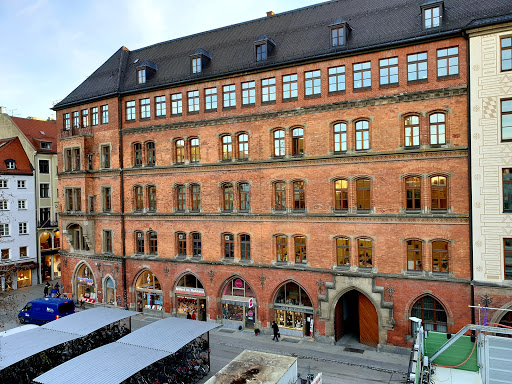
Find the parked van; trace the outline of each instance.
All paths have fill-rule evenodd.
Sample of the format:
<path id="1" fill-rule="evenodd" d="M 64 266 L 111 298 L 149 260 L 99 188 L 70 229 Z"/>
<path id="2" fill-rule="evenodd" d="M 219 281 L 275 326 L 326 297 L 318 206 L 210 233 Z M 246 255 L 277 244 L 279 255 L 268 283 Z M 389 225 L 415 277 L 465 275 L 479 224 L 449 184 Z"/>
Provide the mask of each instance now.
<path id="1" fill-rule="evenodd" d="M 75 305 L 72 299 L 51 298 L 45 297 L 46 298 L 37 299 L 29 302 L 25 306 L 18 314 L 18 318 L 21 324 L 29 323 L 38 324 L 44 324 L 49 322 L 74 313 L 75 311 Z"/>

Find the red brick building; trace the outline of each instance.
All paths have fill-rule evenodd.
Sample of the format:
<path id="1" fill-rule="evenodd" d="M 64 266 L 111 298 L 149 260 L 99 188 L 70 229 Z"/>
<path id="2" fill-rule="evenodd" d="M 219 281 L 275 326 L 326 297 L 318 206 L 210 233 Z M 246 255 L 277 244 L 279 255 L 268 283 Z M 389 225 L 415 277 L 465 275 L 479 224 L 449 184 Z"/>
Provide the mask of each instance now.
<path id="1" fill-rule="evenodd" d="M 467 42 L 462 27 L 486 10 L 486 4 L 453 0 L 431 2 L 396 0 L 362 11 L 363 5 L 350 0 L 329 2 L 150 46 L 132 52 L 124 46 L 55 108 L 62 133 L 59 143 L 61 225 L 63 236 L 63 285 L 77 298 L 83 297 L 92 303 L 125 306 L 151 312 L 222 322 L 227 326 L 267 329 L 275 319 L 284 335 L 309 336 L 329 343 L 351 335 L 367 345 L 407 345 L 413 332 L 410 316 L 422 317 L 428 328 L 453 333 L 471 320 L 471 281 L 468 188 Z M 497 0 L 497 9 L 508 5 Z"/>

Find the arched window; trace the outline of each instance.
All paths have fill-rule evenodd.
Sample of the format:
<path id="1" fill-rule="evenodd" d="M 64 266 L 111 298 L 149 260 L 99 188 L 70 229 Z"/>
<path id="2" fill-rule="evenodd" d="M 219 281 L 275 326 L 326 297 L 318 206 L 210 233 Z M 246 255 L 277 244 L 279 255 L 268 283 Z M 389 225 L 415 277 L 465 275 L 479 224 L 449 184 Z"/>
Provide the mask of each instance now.
<path id="1" fill-rule="evenodd" d="M 429 116 L 430 128 L 430 145 L 440 145 L 446 143 L 446 135 L 445 114 L 443 113 L 434 113 Z"/>
<path id="2" fill-rule="evenodd" d="M 157 203 L 156 186 L 149 186 L 147 187 L 148 193 L 148 198 L 149 204 L 148 209 L 151 211 L 156 211 L 157 207 Z"/>
<path id="3" fill-rule="evenodd" d="M 197 138 L 193 138 L 189 140 L 190 146 L 190 162 L 192 163 L 196 163 L 200 162 L 200 148 L 199 139 Z"/>
<path id="4" fill-rule="evenodd" d="M 152 255 L 156 255 L 158 254 L 157 243 L 157 233 L 153 231 L 152 231 L 148 233 L 149 251 L 150 254 Z"/>
<path id="5" fill-rule="evenodd" d="M 434 298 L 428 295 L 419 299 L 412 307 L 411 316 L 421 319 L 425 331 L 447 332 L 447 315 L 442 305 Z M 412 322 L 413 335 L 417 332 L 418 326 L 416 322 Z"/>
<path id="6" fill-rule="evenodd" d="M 177 240 L 177 255 L 180 256 L 186 256 L 187 252 L 186 239 L 186 234 L 181 232 L 180 232 L 176 234 Z"/>
<path id="7" fill-rule="evenodd" d="M 334 124 L 333 128 L 334 134 L 334 153 L 339 153 L 348 151 L 347 150 L 347 124 L 345 123 L 336 123 L 338 124 Z"/>
<path id="8" fill-rule="evenodd" d="M 508 327 L 512 327 L 512 312 L 508 311 L 509 312 L 505 312 L 505 313 L 499 322 L 499 323 Z"/>
<path id="9" fill-rule="evenodd" d="M 301 128 L 296 128 L 292 130 L 292 155 L 296 156 L 300 156 L 304 154 L 304 146 L 303 129 Z"/>
<path id="10" fill-rule="evenodd" d="M 372 267 L 372 240 L 370 239 L 359 239 L 358 242 L 358 250 L 359 266 L 362 267 Z"/>
<path id="11" fill-rule="evenodd" d="M 186 205 L 186 189 L 184 185 L 177 185 L 176 188 L 177 207 L 177 211 L 181 212 L 185 211 Z"/>
<path id="12" fill-rule="evenodd" d="M 277 157 L 281 157 L 285 155 L 285 135 L 284 130 L 276 130 L 273 132 L 274 150 L 274 156 Z"/>
<path id="13" fill-rule="evenodd" d="M 240 245 L 241 249 L 240 250 L 240 258 L 243 260 L 250 260 L 250 235 L 245 234 L 241 234 L 243 235 L 240 235 Z"/>
<path id="14" fill-rule="evenodd" d="M 334 197 L 335 201 L 334 208 L 337 211 L 344 210 L 348 210 L 348 180 L 336 180 L 334 183 Z"/>
<path id="15" fill-rule="evenodd" d="M 233 185 L 231 184 L 224 184 L 222 188 L 223 188 L 223 210 L 225 211 L 229 211 L 233 210 Z"/>
<path id="16" fill-rule="evenodd" d="M 222 143 L 222 160 L 226 161 L 227 160 L 231 160 L 232 158 L 232 139 L 230 135 L 225 135 L 224 137 L 223 135 L 221 139 Z"/>
<path id="17" fill-rule="evenodd" d="M 308 295 L 300 286 L 293 282 L 289 282 L 281 287 L 276 295 L 275 302 L 277 304 L 285 304 L 301 306 L 312 307 L 312 302 Z"/>
<path id="18" fill-rule="evenodd" d="M 192 211 L 196 212 L 200 211 L 201 207 L 201 202 L 200 185 L 194 184 L 191 187 L 192 207 Z"/>
<path id="19" fill-rule="evenodd" d="M 437 272 L 449 272 L 448 242 L 444 241 L 433 241 L 432 244 L 432 271 Z"/>
<path id="20" fill-rule="evenodd" d="M 222 235 L 223 251 L 223 256 L 224 258 L 233 259 L 234 257 L 234 237 L 232 234 L 226 233 Z"/>
<path id="21" fill-rule="evenodd" d="M 202 257 L 201 242 L 201 234 L 196 232 L 192 234 L 193 256 L 194 257 Z"/>
<path id="22" fill-rule="evenodd" d="M 153 142 L 147 142 L 146 145 L 146 151 L 147 161 L 146 161 L 148 166 L 154 166 L 156 162 L 155 143 Z"/>
<path id="23" fill-rule="evenodd" d="M 115 295 L 115 285 L 113 280 L 109 277 L 107 277 L 105 281 L 105 293 L 103 297 L 103 302 L 107 304 L 114 305 L 116 304 Z"/>
<path id="24" fill-rule="evenodd" d="M 275 320 L 278 326 L 292 330 L 300 331 L 300 336 L 310 336 L 311 334 L 308 328 L 309 320 L 313 313 L 313 307 L 311 299 L 304 289 L 295 283 L 291 282 L 288 282 L 279 289 L 275 297 L 274 304 L 274 311 Z"/>
<path id="25" fill-rule="evenodd" d="M 133 147 L 134 149 L 134 164 L 137 168 L 138 167 L 142 166 L 143 162 L 142 144 L 140 143 L 135 143 Z"/>
<path id="26" fill-rule="evenodd" d="M 421 210 L 421 179 L 418 177 L 410 177 L 405 179 L 406 193 L 406 210 L 410 211 L 417 210 Z"/>
<path id="27" fill-rule="evenodd" d="M 361 120 L 356 122 L 356 150 L 365 150 L 369 149 L 369 122 L 366 120 Z"/>
<path id="28" fill-rule="evenodd" d="M 185 161 L 185 150 L 184 141 L 183 139 L 179 139 L 175 141 L 175 151 L 176 163 L 179 164 L 183 164 Z"/>
<path id="29" fill-rule="evenodd" d="M 277 261 L 280 262 L 288 262 L 287 247 L 288 240 L 286 236 L 280 235 L 276 237 L 276 241 Z"/>
<path id="30" fill-rule="evenodd" d="M 345 238 L 336 238 L 336 249 L 337 261 L 337 265 L 350 265 L 350 246 L 349 239 Z"/>
<path id="31" fill-rule="evenodd" d="M 250 209 L 250 188 L 248 183 L 243 183 L 239 184 L 239 202 L 240 208 L 239 206 L 240 211 L 249 211 Z"/>
<path id="32" fill-rule="evenodd" d="M 249 143 L 248 134 L 244 133 L 238 135 L 237 140 L 238 138 L 238 159 L 241 160 L 247 160 L 249 157 L 249 146 L 248 148 Z"/>
<path id="33" fill-rule="evenodd" d="M 422 261 L 422 242 L 417 240 L 407 240 L 407 270 L 423 270 Z"/>
<path id="34" fill-rule="evenodd" d="M 371 202 L 370 197 L 371 199 L 370 179 L 358 179 L 356 182 L 356 190 L 357 210 L 371 210 Z"/>
<path id="35" fill-rule="evenodd" d="M 295 249 L 295 263 L 306 263 L 307 261 L 306 241 L 306 237 L 304 236 L 296 236 L 294 237 Z"/>
<path id="36" fill-rule="evenodd" d="M 448 193 L 447 186 L 447 178 L 443 176 L 436 176 L 431 178 L 431 210 L 447 210 L 447 197 Z"/>
<path id="37" fill-rule="evenodd" d="M 305 210 L 305 183 L 302 181 L 297 181 L 293 183 L 294 203 L 294 210 Z"/>
<path id="38" fill-rule="evenodd" d="M 140 312 L 144 308 L 156 310 L 163 310 L 163 294 L 161 286 L 157 277 L 150 270 L 146 270 L 142 273 L 141 273 L 136 282 L 137 304 L 137 308 Z"/>
<path id="39" fill-rule="evenodd" d="M 94 275 L 88 265 L 82 264 L 78 270 L 76 275 L 77 295 L 78 299 L 82 298 L 94 300 L 96 299 L 96 288 L 95 279 Z"/>
<path id="40" fill-rule="evenodd" d="M 404 122 L 404 132 L 405 144 L 404 142 L 405 147 L 412 147 L 419 146 L 420 144 L 419 121 L 419 117 L 416 115 L 413 115 L 405 117 Z"/>
<path id="41" fill-rule="evenodd" d="M 285 210 L 286 208 L 286 183 L 282 182 L 278 182 L 274 183 L 274 209 L 277 210 Z"/>
<path id="42" fill-rule="evenodd" d="M 135 252 L 138 254 L 143 254 L 145 253 L 144 234 L 142 231 L 136 231 L 135 234 Z"/>
<path id="43" fill-rule="evenodd" d="M 135 211 L 142 211 L 143 209 L 143 190 L 142 186 L 137 185 L 135 186 L 134 187 L 134 201 Z"/>

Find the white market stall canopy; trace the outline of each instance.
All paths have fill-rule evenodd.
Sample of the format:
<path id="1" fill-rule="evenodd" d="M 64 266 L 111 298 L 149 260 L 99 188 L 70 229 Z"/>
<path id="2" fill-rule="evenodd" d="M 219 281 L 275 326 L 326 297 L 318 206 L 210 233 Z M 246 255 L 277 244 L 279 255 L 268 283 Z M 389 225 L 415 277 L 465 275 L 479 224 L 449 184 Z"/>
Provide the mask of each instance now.
<path id="1" fill-rule="evenodd" d="M 34 382 L 44 384 L 88 384 L 92 383 L 113 384 L 119 384 L 142 369 L 165 357 L 174 353 L 193 340 L 211 330 L 221 326 L 220 324 L 203 322 L 172 317 L 155 322 L 137 330 L 113 343 L 98 348 L 70 360 L 34 379 Z M 80 374 L 85 367 L 94 367 L 86 375 Z"/>
<path id="2" fill-rule="evenodd" d="M 79 312 L 61 318 L 36 328 L 2 337 L 0 337 L 0 370 L 38 353 L 61 344 L 87 335 L 109 324 L 138 314 L 137 312 L 111 308 L 98 307 L 93 309 Z"/>

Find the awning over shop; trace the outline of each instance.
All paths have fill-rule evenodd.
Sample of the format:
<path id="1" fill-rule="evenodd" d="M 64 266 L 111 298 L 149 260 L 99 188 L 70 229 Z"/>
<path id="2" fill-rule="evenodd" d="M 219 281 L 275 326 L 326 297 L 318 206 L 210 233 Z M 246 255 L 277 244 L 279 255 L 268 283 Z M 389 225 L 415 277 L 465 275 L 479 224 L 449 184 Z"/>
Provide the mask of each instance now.
<path id="1" fill-rule="evenodd" d="M 239 296 L 235 296 L 223 295 L 221 299 L 222 304 L 242 305 L 240 306 L 252 307 L 256 306 L 256 302 L 254 298 L 245 297 Z"/>
<path id="2" fill-rule="evenodd" d="M 171 317 L 150 324 L 122 338 L 115 342 L 93 350 L 68 361 L 36 378 L 34 382 L 44 384 L 89 384 L 93 383 L 112 384 L 119 384 L 145 367 L 177 351 L 196 338 L 211 330 L 221 326 L 220 324 L 203 322 Z M 84 367 L 95 367 L 88 371 L 86 375 L 82 374 Z"/>

